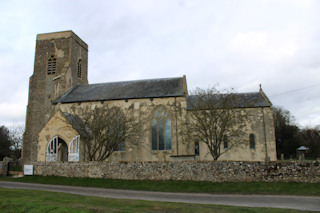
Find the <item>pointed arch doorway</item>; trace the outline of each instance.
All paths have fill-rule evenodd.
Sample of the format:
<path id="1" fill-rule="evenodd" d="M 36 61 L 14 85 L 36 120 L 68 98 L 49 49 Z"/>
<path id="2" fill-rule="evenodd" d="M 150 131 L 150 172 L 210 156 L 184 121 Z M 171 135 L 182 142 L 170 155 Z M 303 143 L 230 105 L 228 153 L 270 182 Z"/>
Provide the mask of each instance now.
<path id="1" fill-rule="evenodd" d="M 65 141 L 59 137 L 57 136 L 55 136 L 49 143 L 47 148 L 46 161 L 57 161 L 61 162 L 68 161 L 68 147 Z"/>

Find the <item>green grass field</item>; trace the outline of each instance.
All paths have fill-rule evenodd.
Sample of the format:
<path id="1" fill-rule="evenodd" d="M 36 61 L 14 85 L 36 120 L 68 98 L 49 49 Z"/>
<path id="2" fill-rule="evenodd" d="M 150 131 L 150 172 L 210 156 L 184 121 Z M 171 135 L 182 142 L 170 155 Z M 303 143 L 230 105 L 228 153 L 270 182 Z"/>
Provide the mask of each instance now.
<path id="1" fill-rule="evenodd" d="M 238 207 L 211 205 L 189 204 L 180 203 L 158 202 L 131 200 L 114 199 L 95 197 L 76 195 L 61 193 L 14 189 L 6 189 L 0 188 L 0 212 L 9 213 L 13 212 L 15 213 L 30 212 L 34 213 L 41 212 L 64 212 L 68 213 L 77 212 L 179 212 L 217 212 L 222 213 L 237 212 L 249 212 L 247 213 L 256 212 L 266 213 L 281 212 L 291 212 L 293 213 L 302 211 L 283 209 L 257 208 Z"/>
<path id="2" fill-rule="evenodd" d="M 21 178 L 8 178 L 0 177 L 0 181 L 4 180 L 33 183 L 52 184 L 61 185 L 82 186 L 95 187 L 119 189 L 124 189 L 139 190 L 152 191 L 175 192 L 207 193 L 226 194 L 257 194 L 280 195 L 297 195 L 320 196 L 320 183 L 298 183 L 294 182 L 286 183 L 246 182 L 228 182 L 216 183 L 200 181 L 175 181 L 171 180 L 165 181 L 131 180 L 96 179 L 88 178 L 71 178 L 48 176 L 25 176 Z"/>

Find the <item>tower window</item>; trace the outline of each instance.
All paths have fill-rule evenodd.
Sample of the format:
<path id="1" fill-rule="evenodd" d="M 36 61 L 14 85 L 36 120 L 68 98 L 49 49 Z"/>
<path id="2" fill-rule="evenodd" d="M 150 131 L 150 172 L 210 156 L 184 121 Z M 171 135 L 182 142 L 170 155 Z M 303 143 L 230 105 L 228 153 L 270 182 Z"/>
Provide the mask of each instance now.
<path id="1" fill-rule="evenodd" d="M 56 58 L 52 55 L 50 59 L 48 61 L 48 68 L 47 73 L 48 75 L 53 74 L 55 74 L 56 70 Z"/>
<path id="2" fill-rule="evenodd" d="M 78 64 L 78 70 L 77 74 L 78 78 L 81 78 L 82 74 L 82 70 L 81 59 L 79 59 Z"/>
<path id="3" fill-rule="evenodd" d="M 255 138 L 254 134 L 250 134 L 249 139 L 250 137 L 250 149 L 255 149 Z"/>

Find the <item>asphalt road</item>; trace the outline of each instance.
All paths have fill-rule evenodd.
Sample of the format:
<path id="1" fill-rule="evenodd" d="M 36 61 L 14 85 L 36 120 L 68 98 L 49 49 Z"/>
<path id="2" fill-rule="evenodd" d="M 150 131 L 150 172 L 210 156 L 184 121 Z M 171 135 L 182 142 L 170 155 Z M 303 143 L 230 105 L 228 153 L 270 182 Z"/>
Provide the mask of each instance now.
<path id="1" fill-rule="evenodd" d="M 320 211 L 320 197 L 298 196 L 249 195 L 221 195 L 213 194 L 191 193 L 181 193 L 159 192 L 125 190 L 107 189 L 102 188 L 82 187 L 66 186 L 58 185 L 36 184 L 1 181 L 0 182 L 0 187 L 5 188 L 25 189 L 47 191 L 68 193 L 89 196 L 93 196 L 110 198 L 129 199 L 172 202 L 193 203 L 204 204 L 227 205 L 236 206 L 259 207 L 282 208 L 315 211 Z"/>

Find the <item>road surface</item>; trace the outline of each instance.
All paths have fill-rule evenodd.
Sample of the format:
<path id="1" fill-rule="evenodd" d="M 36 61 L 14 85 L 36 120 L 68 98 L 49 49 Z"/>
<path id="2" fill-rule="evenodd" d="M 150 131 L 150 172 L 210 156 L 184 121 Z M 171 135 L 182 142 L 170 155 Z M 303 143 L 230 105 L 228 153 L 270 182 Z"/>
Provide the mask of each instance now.
<path id="1" fill-rule="evenodd" d="M 154 201 L 176 202 L 189 203 L 223 205 L 255 207 L 282 208 L 315 211 L 320 211 L 320 197 L 298 196 L 256 195 L 222 195 L 198 193 L 182 193 L 160 192 L 140 191 L 128 190 L 108 189 L 102 188 L 82 187 L 66 186 L 58 185 L 36 184 L 14 182 L 4 181 L 0 181 L 0 187 L 6 188 L 25 189 L 47 191 L 68 193 L 89 196 L 93 196 L 110 198 L 143 200 Z"/>

